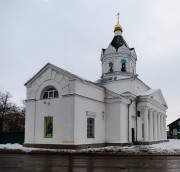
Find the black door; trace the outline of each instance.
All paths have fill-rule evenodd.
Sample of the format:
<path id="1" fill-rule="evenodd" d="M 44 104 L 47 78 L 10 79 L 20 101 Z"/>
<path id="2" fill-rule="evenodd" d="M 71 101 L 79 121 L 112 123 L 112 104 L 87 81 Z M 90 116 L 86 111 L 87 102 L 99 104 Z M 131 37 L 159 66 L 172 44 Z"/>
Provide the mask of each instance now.
<path id="1" fill-rule="evenodd" d="M 135 135 L 134 128 L 131 128 L 132 134 L 132 142 L 136 141 L 135 140 Z"/>

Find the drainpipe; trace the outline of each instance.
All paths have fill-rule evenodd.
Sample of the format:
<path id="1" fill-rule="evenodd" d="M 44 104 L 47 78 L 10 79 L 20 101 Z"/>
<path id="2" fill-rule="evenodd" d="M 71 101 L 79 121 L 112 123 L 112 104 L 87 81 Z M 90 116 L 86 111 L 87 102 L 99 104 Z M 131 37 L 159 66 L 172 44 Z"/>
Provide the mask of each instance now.
<path id="1" fill-rule="evenodd" d="M 129 119 L 130 115 L 129 112 L 130 114 L 130 105 L 132 104 L 133 100 L 129 100 L 131 101 L 128 105 L 128 143 L 130 141 L 129 138 L 129 128 L 130 130 L 129 126 L 130 128 L 130 123 Z"/>
<path id="2" fill-rule="evenodd" d="M 137 119 L 138 115 L 137 117 L 138 113 L 137 107 L 139 100 L 140 96 L 137 96 L 136 101 L 136 143 L 137 141 Z"/>

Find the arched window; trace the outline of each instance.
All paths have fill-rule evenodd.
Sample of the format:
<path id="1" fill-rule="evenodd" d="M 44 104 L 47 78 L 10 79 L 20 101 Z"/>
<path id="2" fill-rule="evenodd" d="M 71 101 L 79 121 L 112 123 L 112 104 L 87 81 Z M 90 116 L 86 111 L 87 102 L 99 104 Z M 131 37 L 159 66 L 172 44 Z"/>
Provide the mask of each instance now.
<path id="1" fill-rule="evenodd" d="M 113 72 L 113 62 L 111 60 L 109 63 L 109 72 Z"/>
<path id="2" fill-rule="evenodd" d="M 121 63 L 122 65 L 121 70 L 122 72 L 126 72 L 126 65 L 127 61 L 125 59 L 121 59 Z"/>
<path id="3" fill-rule="evenodd" d="M 59 96 L 58 91 L 53 87 L 47 87 L 43 92 L 42 99 L 53 98 L 58 98 Z"/>
<path id="4" fill-rule="evenodd" d="M 94 138 L 94 118 L 90 117 L 88 118 L 87 119 L 87 138 Z"/>

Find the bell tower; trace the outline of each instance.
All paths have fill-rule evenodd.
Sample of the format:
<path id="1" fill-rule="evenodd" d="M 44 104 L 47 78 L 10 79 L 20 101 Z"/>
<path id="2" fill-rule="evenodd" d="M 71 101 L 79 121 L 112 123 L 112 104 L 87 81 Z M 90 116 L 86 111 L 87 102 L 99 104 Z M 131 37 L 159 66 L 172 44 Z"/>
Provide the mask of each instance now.
<path id="1" fill-rule="evenodd" d="M 137 57 L 134 48 L 129 48 L 129 47 L 124 39 L 122 35 L 123 30 L 121 25 L 119 23 L 119 12 L 117 15 L 117 23 L 114 28 L 114 37 L 110 44 L 109 44 L 108 48 L 104 49 L 102 49 L 101 56 L 102 68 L 102 72 L 101 81 L 110 81 L 128 78 L 134 77 L 138 76 L 136 74 L 136 65 Z"/>

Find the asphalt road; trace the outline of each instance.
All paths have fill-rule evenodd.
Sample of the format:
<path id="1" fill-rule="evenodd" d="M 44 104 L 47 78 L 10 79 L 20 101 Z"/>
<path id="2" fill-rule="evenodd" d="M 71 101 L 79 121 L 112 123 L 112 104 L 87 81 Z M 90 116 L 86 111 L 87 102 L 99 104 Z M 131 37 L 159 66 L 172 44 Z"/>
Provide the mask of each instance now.
<path id="1" fill-rule="evenodd" d="M 159 171 L 166 172 L 180 172 L 180 156 L 114 156 L 86 155 L 66 155 L 34 154 L 0 154 L 0 172 L 66 172 L 70 171 L 77 172 L 120 172 L 161 172 Z"/>

